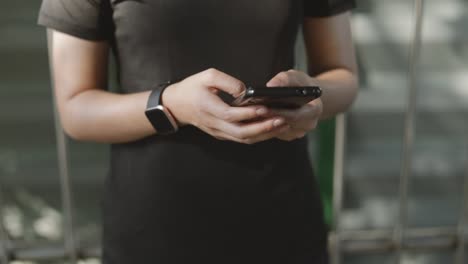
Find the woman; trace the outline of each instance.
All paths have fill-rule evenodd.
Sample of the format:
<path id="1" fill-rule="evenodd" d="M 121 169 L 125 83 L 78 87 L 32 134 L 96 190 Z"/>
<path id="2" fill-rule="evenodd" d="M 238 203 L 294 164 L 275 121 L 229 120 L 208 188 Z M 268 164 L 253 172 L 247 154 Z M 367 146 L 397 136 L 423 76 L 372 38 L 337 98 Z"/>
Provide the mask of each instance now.
<path id="1" fill-rule="evenodd" d="M 356 70 L 347 10 L 353 7 L 353 0 L 243 0 L 229 1 L 201 0 L 43 0 L 38 22 L 50 29 L 52 62 L 57 103 L 63 126 L 68 135 L 79 140 L 112 143 L 110 173 L 106 183 L 103 210 L 103 261 L 108 264 L 133 263 L 327 263 L 326 234 L 318 192 L 307 152 L 306 133 L 314 129 L 320 119 L 332 116 L 347 109 L 355 96 L 357 88 Z M 216 95 L 220 90 L 238 96 L 248 85 L 288 86 L 319 85 L 323 91 L 323 96 L 296 110 L 269 109 L 261 105 L 231 108 Z M 292 70 L 296 35 L 302 23 L 309 62 L 309 73 Z M 109 51 L 113 52 L 117 63 L 119 94 L 107 90 L 107 68 Z"/>

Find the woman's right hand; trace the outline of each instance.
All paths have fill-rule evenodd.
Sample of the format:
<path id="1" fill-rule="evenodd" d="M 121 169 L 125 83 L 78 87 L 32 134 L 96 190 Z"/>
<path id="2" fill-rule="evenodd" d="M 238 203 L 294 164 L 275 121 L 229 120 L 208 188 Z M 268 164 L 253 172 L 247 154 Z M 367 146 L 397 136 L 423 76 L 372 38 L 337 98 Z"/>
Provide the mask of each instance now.
<path id="1" fill-rule="evenodd" d="M 216 138 L 223 140 L 229 140 L 241 143 L 250 144 L 270 139 L 275 137 L 279 134 L 288 129 L 287 125 L 283 117 L 273 116 L 269 116 L 269 110 L 264 106 L 255 106 L 233 107 L 226 104 L 216 93 L 221 90 L 235 96 L 241 94 L 245 87 L 242 82 L 226 74 L 215 69 L 209 69 L 191 76 L 178 83 L 173 84 L 166 88 L 162 99 L 163 103 L 171 112 L 180 125 L 193 125 Z"/>

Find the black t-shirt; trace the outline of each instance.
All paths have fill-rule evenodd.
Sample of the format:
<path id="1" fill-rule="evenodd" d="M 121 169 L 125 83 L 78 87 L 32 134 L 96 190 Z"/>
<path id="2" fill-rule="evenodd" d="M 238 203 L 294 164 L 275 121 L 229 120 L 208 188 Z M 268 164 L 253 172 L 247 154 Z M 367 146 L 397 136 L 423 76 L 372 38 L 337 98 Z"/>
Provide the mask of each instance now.
<path id="1" fill-rule="evenodd" d="M 306 138 L 288 142 L 273 139 L 252 145 L 245 145 L 227 141 L 220 141 L 191 126 L 185 126 L 178 133 L 168 136 L 152 136 L 135 142 L 112 145 L 110 171 L 106 181 L 103 211 L 103 259 L 106 264 L 131 263 L 318 263 L 326 251 L 326 234 L 318 192 L 308 157 Z M 262 85 L 279 72 L 292 68 L 294 64 L 294 46 L 298 29 L 305 16 L 331 16 L 354 7 L 354 0 L 200 0 L 43 0 L 38 24 L 84 39 L 109 41 L 116 57 L 120 93 L 132 93 L 151 89 L 157 84 L 172 80 L 178 80 L 212 67 L 238 78 L 248 85 Z"/>

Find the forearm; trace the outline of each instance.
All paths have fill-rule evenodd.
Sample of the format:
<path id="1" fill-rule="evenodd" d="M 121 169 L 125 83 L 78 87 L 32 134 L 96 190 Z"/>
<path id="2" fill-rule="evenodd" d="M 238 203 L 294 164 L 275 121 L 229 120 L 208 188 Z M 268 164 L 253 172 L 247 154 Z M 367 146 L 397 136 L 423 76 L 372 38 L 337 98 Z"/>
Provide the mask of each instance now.
<path id="1" fill-rule="evenodd" d="M 316 80 L 321 88 L 323 89 L 323 93 L 321 99 L 323 103 L 323 111 L 320 119 L 324 119 L 332 117 L 339 113 L 346 111 L 351 105 L 357 95 L 358 85 L 358 80 L 357 75 L 346 69 L 343 68 L 333 69 L 334 70 L 327 71 L 315 76 Z"/>
<path id="2" fill-rule="evenodd" d="M 61 118 L 63 126 L 68 135 L 78 140 L 109 143 L 120 143 L 134 141 L 145 137 L 155 133 L 155 130 L 147 119 L 144 113 L 149 92 L 144 92 L 124 95 L 112 93 L 103 90 L 91 89 L 82 92 L 70 98 L 61 105 Z"/>

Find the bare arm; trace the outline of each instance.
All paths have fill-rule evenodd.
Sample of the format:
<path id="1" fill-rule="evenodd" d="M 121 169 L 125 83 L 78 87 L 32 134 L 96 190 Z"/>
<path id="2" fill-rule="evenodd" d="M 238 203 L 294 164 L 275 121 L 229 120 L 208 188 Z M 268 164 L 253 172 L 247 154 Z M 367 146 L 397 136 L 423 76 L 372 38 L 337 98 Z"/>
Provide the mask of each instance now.
<path id="1" fill-rule="evenodd" d="M 358 81 L 356 61 L 352 39 L 350 25 L 350 14 L 347 12 L 336 16 L 321 18 L 306 18 L 304 22 L 303 32 L 306 46 L 308 63 L 308 73 L 315 78 L 324 91 L 322 98 L 323 106 L 322 118 L 330 117 L 349 108 L 357 93 Z"/>
<path id="2" fill-rule="evenodd" d="M 102 142 L 121 142 L 130 141 L 142 138 L 155 132 L 153 128 L 144 115 L 145 107 L 149 92 L 124 95 L 116 94 L 106 91 L 109 48 L 107 42 L 95 42 L 83 40 L 57 31 L 48 30 L 49 46 L 50 57 L 56 98 L 61 121 L 66 133 L 75 139 Z"/>
<path id="3" fill-rule="evenodd" d="M 144 114 L 150 91 L 124 95 L 106 92 L 109 45 L 105 42 L 88 41 L 55 31 L 48 30 L 49 45 L 55 90 L 55 94 L 61 121 L 66 133 L 73 138 L 80 140 L 111 143 L 117 143 L 134 141 L 148 136 L 156 132 Z M 243 83 L 230 76 L 214 69 L 210 69 L 189 77 L 182 81 L 167 88 L 163 95 L 164 105 L 171 110 L 180 125 L 190 124 L 196 126 L 211 135 L 219 139 L 228 140 L 249 144 L 269 139 L 276 136 L 284 127 L 285 120 L 280 117 L 271 117 L 264 120 L 247 124 L 243 121 L 265 116 L 268 112 L 266 108 L 261 106 L 239 107 L 231 107 L 227 105 L 217 96 L 213 92 L 213 88 L 233 94 L 239 94 L 245 88 Z"/>
<path id="4" fill-rule="evenodd" d="M 296 86 L 319 85 L 323 90 L 322 97 L 312 101 L 297 110 L 275 110 L 275 114 L 285 117 L 290 129 L 277 137 L 283 140 L 292 140 L 305 136 L 307 132 L 315 129 L 319 120 L 331 117 L 348 109 L 356 96 L 358 83 L 355 56 L 352 42 L 349 17 L 349 12 L 334 16 L 321 18 L 306 18 L 303 27 L 308 63 L 308 73 L 295 70 L 289 70 L 278 74 L 267 83 L 268 86 Z"/>

